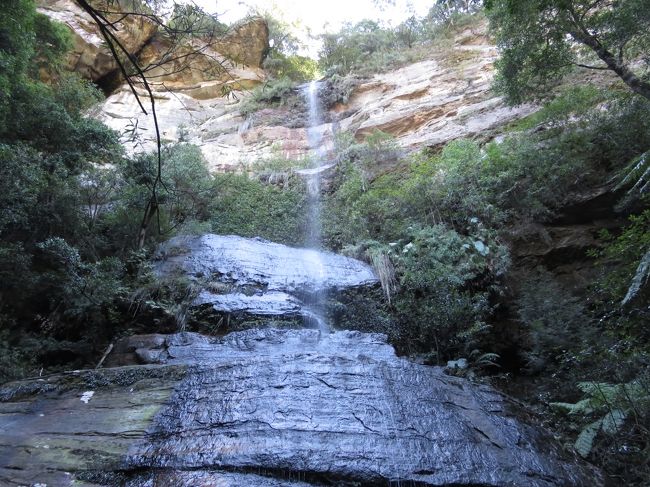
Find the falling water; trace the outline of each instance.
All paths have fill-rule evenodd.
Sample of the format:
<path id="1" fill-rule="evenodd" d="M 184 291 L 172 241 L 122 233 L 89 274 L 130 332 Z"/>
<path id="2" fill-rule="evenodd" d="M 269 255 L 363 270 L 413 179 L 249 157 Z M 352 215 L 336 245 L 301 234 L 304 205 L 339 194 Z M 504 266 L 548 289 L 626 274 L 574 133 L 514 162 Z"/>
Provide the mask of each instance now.
<path id="1" fill-rule="evenodd" d="M 318 82 L 312 81 L 304 88 L 304 94 L 309 110 L 309 123 L 307 132 L 309 145 L 312 150 L 312 168 L 302 172 L 307 178 L 308 197 L 306 246 L 314 251 L 310 260 L 310 272 L 312 273 L 315 290 L 311 297 L 308 307 L 304 314 L 304 319 L 306 326 L 318 329 L 323 332 L 330 331 L 325 315 L 326 292 L 325 287 L 326 274 L 320 255 L 317 251 L 321 246 L 321 180 L 320 171 L 323 155 L 322 134 L 320 130 L 322 123 L 318 96 L 319 86 Z"/>

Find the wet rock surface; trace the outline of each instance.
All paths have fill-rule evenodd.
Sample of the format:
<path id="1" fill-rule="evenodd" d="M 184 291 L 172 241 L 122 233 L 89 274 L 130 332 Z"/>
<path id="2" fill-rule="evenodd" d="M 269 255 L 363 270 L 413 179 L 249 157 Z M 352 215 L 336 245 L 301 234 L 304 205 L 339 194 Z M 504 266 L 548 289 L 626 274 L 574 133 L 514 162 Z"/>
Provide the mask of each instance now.
<path id="1" fill-rule="evenodd" d="M 352 485 L 485 486 L 602 486 L 599 474 L 572 460 L 562 459 L 555 444 L 545 433 L 521 421 L 522 412 L 492 388 L 445 375 L 440 368 L 419 365 L 397 357 L 382 335 L 343 331 L 327 335 L 314 330 L 266 330 L 237 332 L 218 339 L 189 333 L 140 339 L 140 360 L 149 355 L 153 364 L 65 374 L 10 384 L 0 388 L 0 484 L 7 486 L 45 484 L 49 486 L 88 485 L 168 486 L 177 485 L 262 486 Z"/>
<path id="2" fill-rule="evenodd" d="M 211 306 L 216 312 L 266 316 L 301 316 L 308 312 L 305 302 L 309 302 L 311 296 L 321 292 L 334 293 L 353 288 L 375 286 L 378 282 L 371 267 L 360 261 L 329 252 L 290 247 L 260 239 L 251 239 L 234 236 L 221 236 L 209 234 L 201 236 L 177 237 L 159 247 L 156 259 L 156 271 L 160 277 L 186 276 L 203 288 L 193 302 L 194 306 Z"/>

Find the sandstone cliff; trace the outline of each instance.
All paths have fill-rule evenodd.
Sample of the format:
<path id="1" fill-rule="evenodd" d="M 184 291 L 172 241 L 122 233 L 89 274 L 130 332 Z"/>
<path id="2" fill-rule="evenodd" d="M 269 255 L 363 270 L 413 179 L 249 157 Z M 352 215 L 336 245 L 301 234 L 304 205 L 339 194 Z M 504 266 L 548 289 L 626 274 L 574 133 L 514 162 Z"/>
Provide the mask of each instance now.
<path id="1" fill-rule="evenodd" d="M 450 46 L 431 52 L 429 59 L 362 81 L 354 89 L 346 104 L 337 104 L 330 110 L 327 123 L 318 128 L 324 134 L 324 144 L 331 143 L 335 130 L 351 130 L 359 140 L 378 130 L 394 135 L 400 146 L 412 151 L 426 146 L 437 146 L 459 137 L 489 137 L 510 121 L 530 113 L 531 107 L 509 108 L 490 91 L 494 63 L 497 53 L 485 35 L 486 25 L 480 25 L 473 30 L 469 29 L 457 35 Z M 239 105 L 248 94 L 244 91 L 228 91 L 229 97 L 211 87 L 213 82 L 207 79 L 193 85 L 190 72 L 187 79 L 182 73 L 168 92 L 160 94 L 159 109 L 164 138 L 171 141 L 179 139 L 178 127 L 183 125 L 186 138 L 201 147 L 212 169 L 216 171 L 238 170 L 243 167 L 254 167 L 255 163 L 277 153 L 289 158 L 299 158 L 309 151 L 306 129 L 283 108 L 268 108 L 246 120 L 239 112 Z M 150 149 L 154 146 L 148 119 L 137 111 L 131 94 L 122 89 L 108 98 L 97 117 L 120 132 L 135 124 L 144 129 L 134 150 Z M 242 72 L 235 69 L 231 72 L 237 89 L 251 87 L 253 79 L 246 76 L 250 71 Z M 256 73 L 256 80 L 261 80 L 264 75 Z"/>
<path id="2" fill-rule="evenodd" d="M 451 42 L 435 49 L 422 61 L 359 81 L 345 103 L 333 106 L 320 129 L 325 145 L 330 144 L 335 130 L 351 131 L 359 141 L 377 130 L 392 134 L 404 149 L 413 150 L 428 146 L 438 146 L 459 137 L 491 137 L 512 120 L 530 113 L 531 107 L 509 108 L 490 91 L 496 49 L 486 36 L 486 24 L 480 24 L 457 34 Z M 309 152 L 305 125 L 285 108 L 267 108 L 246 119 L 240 113 L 240 105 L 252 88 L 266 80 L 261 65 L 268 43 L 268 28 L 262 19 L 252 19 L 234 27 L 226 37 L 210 47 L 200 56 L 192 57 L 186 67 L 174 61 L 151 71 L 163 141 L 177 141 L 182 137 L 200 146 L 213 171 L 229 171 L 253 168 L 257 162 L 276 154 L 291 158 L 300 158 Z M 75 49 L 69 60 L 70 67 L 96 81 L 116 68 L 90 22 L 71 0 L 58 0 L 41 9 L 47 14 L 66 23 L 75 33 Z M 152 119 L 142 113 L 127 87 L 123 86 L 112 93 L 94 115 L 124 135 L 123 141 L 130 151 L 154 150 L 155 144 Z M 163 37 L 157 36 L 151 26 L 124 25 L 122 29 L 126 44 L 139 54 L 141 62 L 147 65 L 163 60 L 168 47 Z"/>
<path id="3" fill-rule="evenodd" d="M 69 27 L 72 33 L 73 47 L 66 60 L 66 64 L 69 69 L 77 72 L 82 76 L 97 82 L 114 71 L 119 67 L 106 46 L 99 30 L 88 14 L 81 9 L 73 0 L 37 0 L 38 10 L 53 19 L 63 23 Z M 109 15 L 108 20 L 117 22 L 115 35 L 129 53 L 136 54 L 149 42 L 156 32 L 156 25 L 145 17 L 141 16 L 130 16 L 126 17 Z M 103 2 L 106 9 L 111 10 L 110 3 Z M 97 0 L 95 4 L 102 5 Z"/>

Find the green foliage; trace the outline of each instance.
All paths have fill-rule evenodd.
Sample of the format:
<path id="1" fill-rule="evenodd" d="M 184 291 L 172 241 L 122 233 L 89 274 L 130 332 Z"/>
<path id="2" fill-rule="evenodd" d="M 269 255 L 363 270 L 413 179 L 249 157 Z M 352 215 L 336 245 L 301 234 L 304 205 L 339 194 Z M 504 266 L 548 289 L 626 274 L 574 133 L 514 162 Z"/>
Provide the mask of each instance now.
<path id="1" fill-rule="evenodd" d="M 254 14 L 264 18 L 269 28 L 269 45 L 263 65 L 264 69 L 274 80 L 290 80 L 294 82 L 304 82 L 317 78 L 318 66 L 316 61 L 308 57 L 299 54 L 300 50 L 306 47 L 302 41 L 294 33 L 298 23 L 291 24 L 276 16 L 276 12 L 258 9 Z"/>
<path id="2" fill-rule="evenodd" d="M 365 20 L 353 25 L 348 23 L 337 33 L 321 35 L 323 47 L 319 54 L 319 64 L 322 70 L 329 74 L 345 75 L 354 72 L 365 75 L 388 70 L 418 59 L 419 55 L 410 50 L 421 38 L 422 30 L 417 20 L 413 19 L 395 29 L 386 28 L 371 20 Z"/>
<path id="3" fill-rule="evenodd" d="M 43 69 L 50 73 L 55 74 L 60 68 L 60 64 L 64 55 L 72 46 L 72 35 L 68 27 L 63 24 L 53 21 L 47 16 L 43 14 L 36 14 L 34 18 L 34 32 L 36 41 L 34 47 L 32 69 L 37 69 L 31 74 L 36 79 L 39 75 L 38 70 Z"/>
<path id="4" fill-rule="evenodd" d="M 410 351 L 432 351 L 439 361 L 481 347 L 481 342 L 489 329 L 485 321 L 490 312 L 489 293 L 509 264 L 506 249 L 500 245 L 494 234 L 479 227 L 474 228 L 469 236 L 464 236 L 443 225 L 430 226 L 413 226 L 406 229 L 401 239 L 386 244 L 375 241 L 360 242 L 355 248 L 349 248 L 348 252 L 358 257 L 364 257 L 372 263 L 379 276 L 388 301 L 393 307 L 394 320 L 398 325 L 391 330 L 392 338 Z"/>
<path id="5" fill-rule="evenodd" d="M 313 166 L 308 157 L 297 159 L 289 159 L 285 157 L 279 151 L 271 156 L 254 162 L 247 169 L 255 174 L 259 181 L 287 189 L 289 189 L 295 181 L 296 174 L 296 170 L 307 168 Z"/>
<path id="6" fill-rule="evenodd" d="M 249 115 L 261 109 L 273 106 L 302 106 L 304 102 L 297 92 L 296 86 L 294 82 L 288 78 L 281 78 L 277 79 L 273 79 L 255 88 L 247 98 L 240 105 L 239 109 L 243 116 Z"/>
<path id="7" fill-rule="evenodd" d="M 518 130 L 525 130 L 532 129 L 542 124 L 560 125 L 565 124 L 573 118 L 583 116 L 591 110 L 599 103 L 603 102 L 609 96 L 606 91 L 591 85 L 584 85 L 582 86 L 574 86 L 563 90 L 556 96 L 539 110 L 515 123 L 513 129 Z"/>
<path id="8" fill-rule="evenodd" d="M 304 82 L 312 80 L 316 78 L 318 73 L 318 65 L 316 61 L 306 56 L 296 54 L 292 55 L 287 55 L 280 52 L 267 56 L 264 62 L 264 69 L 268 72 L 276 79 L 288 79 L 295 82 Z"/>
<path id="9" fill-rule="evenodd" d="M 169 19 L 166 23 L 163 32 L 177 40 L 182 37 L 196 37 L 211 40 L 227 32 L 228 27 L 219 21 L 216 15 L 209 14 L 195 4 L 182 4 L 174 3 L 172 12 Z"/>
<path id="10" fill-rule="evenodd" d="M 419 61 L 431 55 L 431 51 L 438 51 L 455 33 L 480 19 L 480 2 L 462 1 L 435 5 L 425 17 L 419 18 L 412 16 L 395 27 L 388 27 L 368 19 L 355 24 L 346 23 L 339 32 L 321 35 L 322 48 L 319 54 L 319 65 L 322 71 L 328 75 L 346 76 L 352 74 L 363 77 L 397 68 L 413 62 Z"/>
<path id="11" fill-rule="evenodd" d="M 436 0 L 426 16 L 435 25 L 451 23 L 456 23 L 464 16 L 478 12 L 482 7 L 482 0 Z"/>
<path id="12" fill-rule="evenodd" d="M 334 181 L 335 191 L 325 200 L 323 234 L 328 245 L 337 248 L 343 247 L 347 253 L 370 262 L 376 270 L 396 324 L 390 334 L 400 345 L 411 351 L 433 351 L 440 360 L 481 347 L 488 328 L 486 320 L 491 311 L 489 296 L 498 289 L 498 281 L 508 267 L 508 253 L 495 234 L 473 216 L 458 219 L 456 223 L 432 220 L 427 206 L 431 203 L 431 190 L 441 183 L 426 180 L 431 174 L 428 169 L 423 171 L 420 160 L 415 161 L 409 170 L 402 170 L 375 177 L 378 164 L 398 165 L 402 152 L 387 134 L 376 133 L 361 144 L 342 134 L 337 141 L 340 174 Z M 477 145 L 468 143 L 449 146 L 444 156 L 435 163 L 445 164 L 445 169 L 454 164 L 463 165 L 467 154 L 479 160 L 480 151 Z M 448 208 L 450 213 L 457 212 L 458 208 Z M 451 185 L 440 190 L 446 194 Z M 468 193 L 466 184 L 462 191 Z"/>
<path id="13" fill-rule="evenodd" d="M 340 135 L 336 142 L 340 171 L 335 180 L 336 191 L 328 196 L 324 210 L 324 238 L 328 245 L 335 248 L 361 240 L 397 235 L 407 223 L 403 218 L 396 219 L 399 208 L 390 200 L 397 198 L 400 189 L 396 180 L 396 176 L 391 174 L 378 178 L 371 185 L 380 164 L 397 164 L 400 152 L 393 139 L 386 134 L 378 132 L 371 136 L 363 143 L 356 143 L 349 133 Z"/>
<path id="14" fill-rule="evenodd" d="M 467 351 L 479 336 L 477 348 L 487 349 L 483 328 L 491 312 L 490 298 L 500 290 L 499 280 L 508 266 L 507 253 L 493 230 L 524 222 L 549 220 L 571 193 L 598 182 L 611 170 L 650 147 L 646 102 L 638 98 L 605 96 L 596 89 L 575 89 L 550 104 L 520 127 L 524 129 L 546 123 L 548 129 L 515 133 L 482 146 L 471 140 L 458 140 L 446 145 L 439 153 L 419 153 L 404 160 L 391 139 L 379 133 L 360 144 L 344 134 L 335 141 L 339 167 L 323 209 L 323 236 L 329 247 L 342 248 L 374 264 L 400 327 L 400 339 L 417 349 L 433 349 L 437 340 L 441 358 L 453 351 Z M 573 360 L 564 350 L 574 350 L 592 338 L 583 327 L 592 321 L 582 302 L 543 272 L 524 280 L 517 305 L 520 321 L 528 341 L 521 344 L 532 371 L 551 360 Z M 452 253 L 466 244 L 474 251 L 490 249 L 473 277 L 463 276 L 463 256 Z M 645 247 L 640 243 L 622 282 L 628 285 Z M 422 228 L 437 228 L 436 238 L 414 234 Z M 423 253 L 402 253 L 405 245 L 416 242 Z"/>
<path id="15" fill-rule="evenodd" d="M 581 456 L 586 457 L 591 453 L 596 437 L 601 432 L 606 435 L 613 436 L 619 433 L 629 416 L 633 414 L 639 415 L 642 411 L 646 415 L 650 409 L 650 389 L 646 380 L 641 378 L 627 383 L 615 384 L 592 382 L 583 382 L 578 384 L 578 388 L 583 392 L 583 399 L 575 403 L 563 403 L 559 402 L 550 404 L 554 409 L 576 417 L 582 422 L 589 421 L 582 429 L 576 440 L 574 447 Z"/>
<path id="16" fill-rule="evenodd" d="M 302 244 L 305 225 L 304 207 L 306 199 L 304 188 L 300 185 L 292 184 L 284 190 L 250 178 L 244 175 L 226 174 L 215 176 L 215 195 L 210 204 L 212 231 L 219 234 L 232 234 L 248 237 L 260 237 L 277 242 L 289 244 Z"/>
<path id="17" fill-rule="evenodd" d="M 497 72 L 496 87 L 512 103 L 518 104 L 526 100 L 546 95 L 573 66 L 585 65 L 614 70 L 628 85 L 632 90 L 646 97 L 650 98 L 650 86 L 635 76 L 633 80 L 628 74 L 631 65 L 650 44 L 650 34 L 647 28 L 650 17 L 650 4 L 642 0 L 625 0 L 601 8 L 598 2 L 587 0 L 489 0 L 486 5 L 491 27 L 502 55 L 496 64 Z"/>
<path id="18" fill-rule="evenodd" d="M 52 73 L 57 72 L 59 61 L 71 44 L 71 35 L 66 27 L 50 20 L 47 16 L 36 13 L 32 0 L 9 0 L 0 13 L 0 137 L 6 134 L 14 119 L 22 115 L 21 105 L 15 101 L 30 97 L 36 88 L 32 83 L 32 79 L 38 79 L 40 68 Z M 34 102 L 30 106 L 37 106 Z"/>
<path id="19" fill-rule="evenodd" d="M 625 228 L 620 235 L 615 236 L 606 230 L 601 231 L 600 238 L 605 244 L 602 249 L 593 251 L 592 255 L 601 259 L 600 265 L 605 269 L 598 282 L 596 290 L 609 307 L 621 302 L 626 295 L 640 261 L 650 247 L 650 210 L 646 210 L 639 215 L 630 215 L 630 225 Z"/>
<path id="20" fill-rule="evenodd" d="M 376 238 L 379 231 L 392 239 L 409 222 L 419 221 L 431 224 L 444 223 L 462 230 L 473 218 L 493 228 L 516 218 L 538 218 L 547 216 L 555 206 L 561 204 L 558 195 L 565 192 L 583 176 L 585 158 L 581 154 L 584 134 L 564 132 L 555 144 L 547 144 L 544 151 L 538 150 L 541 142 L 534 137 L 515 135 L 499 143 L 491 143 L 482 149 L 477 143 L 467 140 L 454 141 L 446 146 L 439 155 L 420 154 L 413 158 L 407 171 L 383 175 L 373 180 L 373 176 L 382 159 L 395 160 L 398 154 L 382 147 L 377 151 L 366 145 L 352 145 L 343 152 L 342 159 L 348 163 L 341 185 L 332 199 L 332 204 L 347 216 L 332 224 L 332 230 L 341 236 L 331 235 L 332 240 L 346 239 L 345 223 L 349 223 L 351 234 L 358 232 L 359 222 L 369 222 L 363 227 L 369 230 L 367 237 Z"/>
<path id="21" fill-rule="evenodd" d="M 158 238 L 166 238 L 181 226 L 193 221 L 207 221 L 213 192 L 213 181 L 199 147 L 185 143 L 173 145 L 164 147 L 162 153 L 162 180 L 156 189 L 160 214 L 156 222 Z M 125 176 L 130 188 L 126 190 L 130 197 L 125 208 L 127 212 L 136 209 L 136 215 L 143 211 L 152 192 L 158 172 L 157 154 L 147 154 L 137 158 L 125 167 Z"/>

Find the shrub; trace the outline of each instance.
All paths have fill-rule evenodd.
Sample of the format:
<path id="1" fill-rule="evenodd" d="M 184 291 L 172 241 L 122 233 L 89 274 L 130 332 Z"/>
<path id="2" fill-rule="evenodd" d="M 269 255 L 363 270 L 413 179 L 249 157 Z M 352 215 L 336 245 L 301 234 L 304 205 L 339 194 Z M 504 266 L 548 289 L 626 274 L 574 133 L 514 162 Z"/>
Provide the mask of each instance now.
<path id="1" fill-rule="evenodd" d="M 231 174 L 215 175 L 214 189 L 215 195 L 210 206 L 212 231 L 219 234 L 232 234 L 248 237 L 260 237 L 274 241 L 289 244 L 302 244 L 305 225 L 305 190 L 297 181 L 293 183 L 285 190 L 251 179 L 244 175 Z"/>
<path id="2" fill-rule="evenodd" d="M 464 236 L 443 225 L 409 227 L 398 241 L 386 244 L 375 241 L 360 242 L 355 248 L 348 248 L 347 252 L 370 261 L 376 269 L 392 309 L 397 326 L 392 335 L 399 345 L 411 352 L 430 351 L 437 361 L 454 357 L 459 353 L 467 353 L 483 346 L 488 327 L 486 320 L 490 313 L 489 293 L 497 287 L 498 280 L 505 272 L 508 266 L 508 255 L 506 249 L 499 243 L 494 234 L 478 225 L 472 229 L 469 236 Z"/>
<path id="3" fill-rule="evenodd" d="M 264 108 L 276 106 L 291 106 L 294 108 L 301 107 L 304 101 L 296 89 L 296 84 L 288 78 L 280 78 L 278 79 L 273 79 L 253 89 L 249 97 L 245 98 L 239 107 L 240 113 L 245 116 L 251 115 L 255 112 Z"/>

